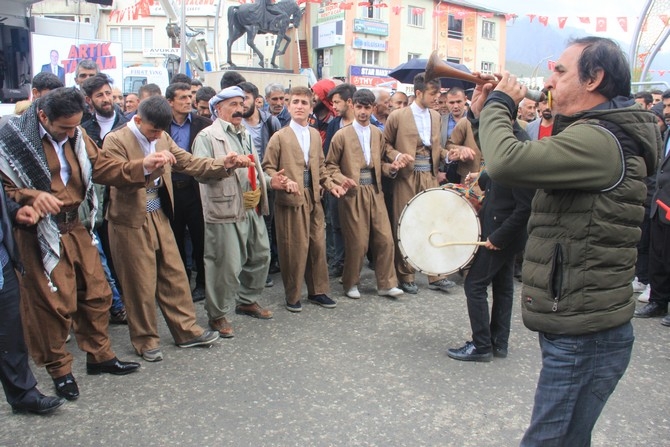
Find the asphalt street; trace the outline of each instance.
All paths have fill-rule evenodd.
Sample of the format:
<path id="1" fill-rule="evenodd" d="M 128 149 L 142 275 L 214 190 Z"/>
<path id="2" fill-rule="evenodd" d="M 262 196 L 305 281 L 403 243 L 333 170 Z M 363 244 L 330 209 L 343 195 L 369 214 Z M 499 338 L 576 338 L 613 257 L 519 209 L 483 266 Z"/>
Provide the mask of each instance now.
<path id="1" fill-rule="evenodd" d="M 50 416 L 13 415 L 8 404 L 0 405 L 0 446 L 390 446 L 516 446 L 528 424 L 541 361 L 536 334 L 522 326 L 518 301 L 514 308 L 509 357 L 488 363 L 466 363 L 447 358 L 446 348 L 461 346 L 470 334 L 463 289 L 459 286 L 449 294 L 428 290 L 425 276 L 418 275 L 419 295 L 390 299 L 376 296 L 373 272 L 365 268 L 360 289 L 363 296 L 358 301 L 344 297 L 340 283 L 331 280 L 332 296 L 339 302 L 336 309 L 326 309 L 304 302 L 301 315 L 285 311 L 280 275 L 273 275 L 276 286 L 266 289 L 262 302 L 275 312 L 274 320 L 262 321 L 243 316 L 234 316 L 235 339 L 220 339 L 212 348 L 183 349 L 176 347 L 162 319 L 160 323 L 164 361 L 157 363 L 143 362 L 140 372 L 126 376 L 86 376 L 84 355 L 73 342 L 68 345 L 75 356 L 74 371 L 82 396 Z M 670 417 L 668 397 L 670 378 L 670 328 L 660 326 L 660 319 L 634 320 L 636 339 L 631 364 L 599 420 L 593 434 L 593 446 L 670 446 Z M 122 360 L 138 359 L 131 348 L 126 326 L 110 326 L 114 350 Z M 33 367 L 43 392 L 53 394 L 53 384 L 43 368 Z M 202 303 L 195 304 L 199 323 L 206 326 L 207 319 Z"/>

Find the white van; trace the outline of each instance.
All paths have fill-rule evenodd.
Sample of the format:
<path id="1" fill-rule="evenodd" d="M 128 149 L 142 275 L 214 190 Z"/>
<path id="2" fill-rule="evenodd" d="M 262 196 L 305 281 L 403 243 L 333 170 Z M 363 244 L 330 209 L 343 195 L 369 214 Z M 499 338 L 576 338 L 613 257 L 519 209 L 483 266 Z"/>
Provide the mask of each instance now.
<path id="1" fill-rule="evenodd" d="M 142 85 L 154 83 L 159 86 L 164 94 L 169 82 L 168 70 L 164 67 L 147 67 L 140 66 L 136 67 L 126 67 L 123 71 L 123 94 L 126 95 L 129 93 L 138 93 L 139 89 Z"/>

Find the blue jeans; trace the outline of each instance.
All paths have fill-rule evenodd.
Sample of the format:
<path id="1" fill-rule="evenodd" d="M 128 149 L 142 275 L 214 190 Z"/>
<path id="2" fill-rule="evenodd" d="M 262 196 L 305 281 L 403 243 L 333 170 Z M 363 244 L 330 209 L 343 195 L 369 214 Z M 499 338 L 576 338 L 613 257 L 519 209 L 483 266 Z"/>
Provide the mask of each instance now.
<path id="1" fill-rule="evenodd" d="M 577 336 L 564 336 L 540 333 L 539 338 L 543 361 L 535 396 L 535 401 L 530 425 L 521 442 L 521 447 L 588 447 L 591 443 L 591 432 L 601 412 L 620 379 L 624 374 L 630 360 L 634 338 L 632 324 L 629 322 L 621 326 L 595 333 Z"/>
<path id="2" fill-rule="evenodd" d="M 115 312 L 124 309 L 124 305 L 121 298 L 120 292 L 116 286 L 116 282 L 110 270 L 107 262 L 107 258 L 104 252 L 101 242 L 98 242 L 97 247 L 100 257 L 101 262 L 105 276 L 112 292 L 112 302 L 110 310 Z M 99 241 L 100 239 L 96 229 L 94 232 Z"/>

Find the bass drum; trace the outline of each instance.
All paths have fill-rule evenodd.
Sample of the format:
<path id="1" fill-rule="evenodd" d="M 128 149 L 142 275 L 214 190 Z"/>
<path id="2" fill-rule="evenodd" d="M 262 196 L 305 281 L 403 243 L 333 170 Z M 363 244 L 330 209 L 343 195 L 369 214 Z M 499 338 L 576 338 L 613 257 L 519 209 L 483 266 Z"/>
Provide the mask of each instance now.
<path id="1" fill-rule="evenodd" d="M 399 219 L 397 231 L 398 245 L 404 260 L 418 271 L 428 275 L 444 275 L 457 272 L 471 262 L 480 242 L 481 229 L 477 213 L 471 203 L 460 193 L 449 189 L 437 188 L 430 188 L 418 194 L 407 203 Z"/>

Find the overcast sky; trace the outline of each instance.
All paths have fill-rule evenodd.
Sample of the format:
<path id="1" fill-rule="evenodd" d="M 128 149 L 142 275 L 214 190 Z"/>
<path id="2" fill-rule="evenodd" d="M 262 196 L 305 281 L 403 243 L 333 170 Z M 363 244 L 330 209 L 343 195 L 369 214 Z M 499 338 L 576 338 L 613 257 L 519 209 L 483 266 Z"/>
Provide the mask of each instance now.
<path id="1" fill-rule="evenodd" d="M 645 0 L 469 0 L 475 3 L 505 12 L 514 13 L 547 15 L 548 16 L 569 16 L 573 15 L 578 16 L 635 16 L 639 15 L 645 3 Z"/>
<path id="2" fill-rule="evenodd" d="M 595 32 L 595 17 L 606 17 L 608 21 L 608 33 L 597 33 L 604 36 L 611 37 L 630 43 L 632 32 L 647 0 L 469 0 L 472 2 L 496 10 L 519 15 L 518 20 L 529 20 L 526 14 L 549 16 L 549 24 L 556 26 L 558 17 L 568 17 L 567 26 L 584 28 L 587 32 Z M 628 32 L 625 34 L 617 22 L 617 17 L 628 17 Z M 582 16 L 591 17 L 591 25 L 581 25 L 576 18 Z"/>

